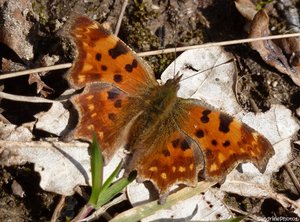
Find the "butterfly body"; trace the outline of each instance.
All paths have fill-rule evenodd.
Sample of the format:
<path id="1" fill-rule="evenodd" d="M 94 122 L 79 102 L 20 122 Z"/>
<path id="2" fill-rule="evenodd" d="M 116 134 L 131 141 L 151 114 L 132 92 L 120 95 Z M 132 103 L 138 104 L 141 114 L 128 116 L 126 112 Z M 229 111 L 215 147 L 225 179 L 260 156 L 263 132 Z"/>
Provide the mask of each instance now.
<path id="1" fill-rule="evenodd" d="M 169 116 L 175 110 L 174 107 L 178 98 L 177 96 L 177 92 L 179 88 L 179 83 L 180 77 L 175 77 L 174 79 L 170 79 L 168 82 L 163 85 L 160 85 L 156 87 L 149 90 L 147 90 L 152 92 L 149 95 L 149 97 L 144 95 L 141 96 L 141 100 L 142 98 L 143 102 L 146 97 L 145 105 L 144 103 L 139 109 L 144 110 L 144 112 L 147 112 L 149 116 L 152 116 L 158 119 L 162 119 L 166 117 L 164 116 Z"/>
<path id="2" fill-rule="evenodd" d="M 166 196 L 173 185 L 182 184 L 193 186 L 197 183 L 199 175 L 206 180 L 220 181 L 235 167 L 240 163 L 250 161 L 263 173 L 269 158 L 275 153 L 268 140 L 251 128 L 231 116 L 208 107 L 200 101 L 195 99 L 184 99 L 177 96 L 181 76 L 176 76 L 160 86 L 156 80 L 150 68 L 129 49 L 121 40 L 110 34 L 97 23 L 85 17 L 75 17 L 69 25 L 71 36 L 77 47 L 78 54 L 74 64 L 67 76 L 71 86 L 78 89 L 84 87 L 84 91 L 71 99 L 79 114 L 79 121 L 75 130 L 70 134 L 72 138 L 78 138 L 91 141 L 90 129 L 95 131 L 106 162 L 110 160 L 120 146 L 125 146 L 129 153 L 125 165 L 125 171 L 128 173 L 136 169 L 139 181 L 149 180 L 156 186 L 162 198 Z"/>

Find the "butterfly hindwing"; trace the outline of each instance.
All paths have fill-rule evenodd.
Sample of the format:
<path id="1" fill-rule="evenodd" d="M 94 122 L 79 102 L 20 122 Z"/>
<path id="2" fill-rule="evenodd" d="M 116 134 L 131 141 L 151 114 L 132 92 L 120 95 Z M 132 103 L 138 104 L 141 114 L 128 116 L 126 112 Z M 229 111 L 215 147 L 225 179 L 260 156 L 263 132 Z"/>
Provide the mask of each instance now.
<path id="1" fill-rule="evenodd" d="M 198 180 L 198 173 L 203 167 L 202 157 L 197 144 L 188 136 L 183 133 L 178 129 L 175 129 L 168 133 L 167 137 L 163 134 L 160 133 L 164 127 L 171 128 L 174 126 L 167 124 L 160 128 L 152 132 L 156 135 L 148 134 L 147 139 L 141 143 L 138 142 L 135 148 L 132 159 L 131 158 L 127 169 L 129 173 L 132 170 L 137 170 L 138 180 L 141 181 L 150 180 L 158 190 L 161 198 L 169 193 L 170 189 L 173 185 L 184 184 L 190 186 L 195 186 Z M 148 144 L 149 146 L 142 148 L 143 144 Z M 152 142 L 146 141 L 152 139 Z"/>
<path id="2" fill-rule="evenodd" d="M 73 131 L 72 136 L 76 138 L 80 138 L 86 140 L 91 140 L 92 131 L 94 131 L 101 146 L 106 161 L 110 159 L 114 153 L 116 149 L 120 147 L 123 143 L 126 132 L 125 131 L 126 125 L 131 122 L 127 120 L 133 119 L 134 115 L 135 114 L 126 112 L 129 105 L 129 100 L 127 94 L 115 87 L 105 84 L 97 83 L 99 84 L 90 84 L 85 88 L 84 92 L 72 98 L 72 102 L 79 113 L 79 122 L 75 130 Z"/>
<path id="3" fill-rule="evenodd" d="M 272 146 L 268 140 L 253 129 L 240 121 L 224 113 L 202 106 L 199 101 L 190 99 L 188 100 L 180 99 L 178 107 L 183 111 L 182 115 L 178 115 L 177 121 L 181 129 L 195 140 L 199 146 L 204 156 L 205 165 L 204 178 L 217 181 L 220 180 L 235 167 L 240 163 L 247 162 L 251 162 L 262 172 L 264 171 L 269 158 L 275 153 Z"/>

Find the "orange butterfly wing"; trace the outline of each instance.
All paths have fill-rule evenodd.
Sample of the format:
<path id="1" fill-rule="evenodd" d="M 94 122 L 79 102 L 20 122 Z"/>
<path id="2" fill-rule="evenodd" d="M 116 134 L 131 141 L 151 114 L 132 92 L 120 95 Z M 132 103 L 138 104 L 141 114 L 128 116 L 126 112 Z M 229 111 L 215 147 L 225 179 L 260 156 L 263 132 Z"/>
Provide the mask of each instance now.
<path id="1" fill-rule="evenodd" d="M 193 138 L 199 146 L 204 156 L 205 165 L 204 178 L 215 181 L 219 181 L 235 167 L 240 163 L 247 162 L 252 162 L 262 172 L 265 170 L 268 160 L 274 153 L 273 147 L 268 140 L 253 129 L 240 121 L 224 113 L 204 107 L 199 100 L 186 99 L 180 99 L 177 106 L 181 111 L 180 115 L 177 116 L 177 121 L 181 129 L 187 134 Z"/>
<path id="2" fill-rule="evenodd" d="M 84 87 L 87 83 L 96 82 L 103 82 L 112 84 L 125 92 L 129 94 L 136 94 L 138 90 L 151 85 L 158 85 L 152 72 L 148 65 L 138 58 L 127 45 L 96 22 L 86 17 L 73 16 L 67 26 L 69 27 L 71 36 L 76 46 L 78 53 L 73 66 L 67 74 L 67 78 L 72 86 L 77 89 Z"/>
<path id="3" fill-rule="evenodd" d="M 155 128 L 149 129 L 145 129 L 144 133 L 140 135 L 139 139 L 136 143 L 131 145 L 132 150 L 132 154 L 127 161 L 128 165 L 126 168 L 127 174 L 133 170 L 137 170 L 137 180 L 141 182 L 149 179 L 155 186 L 159 192 L 160 196 L 160 201 L 163 203 L 173 185 L 182 184 L 189 186 L 195 186 L 198 181 L 198 173 L 203 167 L 203 158 L 199 147 L 196 142 L 192 140 L 189 136 L 182 132 L 175 126 L 174 119 L 170 118 L 165 121 L 161 122 Z"/>
<path id="4" fill-rule="evenodd" d="M 263 172 L 268 160 L 274 153 L 272 146 L 266 139 L 251 128 L 226 114 L 206 108 L 200 101 L 177 98 L 176 93 L 178 86 L 179 77 L 169 81 L 163 86 L 159 86 L 149 68 L 120 40 L 110 34 L 97 23 L 85 17 L 75 17 L 69 25 L 71 35 L 78 49 L 78 54 L 74 64 L 66 77 L 73 87 L 77 89 L 85 87 L 83 93 L 75 96 L 72 101 L 79 114 L 79 122 L 76 129 L 72 133 L 72 137 L 90 140 L 91 136 L 90 130 L 93 129 L 96 133 L 104 154 L 106 162 L 110 159 L 118 147 L 126 143 L 130 152 L 126 162 L 126 173 L 137 169 L 139 181 L 149 180 L 153 182 L 162 196 L 166 196 L 172 186 L 178 184 L 195 185 L 198 179 L 198 173 L 202 170 L 204 178 L 215 181 L 219 181 L 239 163 L 248 161 L 252 162 Z"/>
<path id="5" fill-rule="evenodd" d="M 90 141 L 92 137 L 91 130 L 95 130 L 97 138 L 101 145 L 106 162 L 110 159 L 116 150 L 123 144 L 127 129 L 132 121 L 139 111 L 135 106 L 135 97 L 139 95 L 147 88 L 159 85 L 158 84 L 150 68 L 140 59 L 119 39 L 111 34 L 98 23 L 86 17 L 74 15 L 70 20 L 66 27 L 70 34 L 75 44 L 77 50 L 77 54 L 73 65 L 67 74 L 67 79 L 71 86 L 76 89 L 85 88 L 83 93 L 75 96 L 71 101 L 79 113 L 79 121 L 75 130 L 67 136 L 70 138 L 79 138 Z M 129 114 L 128 109 L 138 112 Z"/>
<path id="6" fill-rule="evenodd" d="M 75 107 L 79 113 L 79 121 L 76 127 L 71 134 L 70 137 L 79 138 L 90 141 L 92 136 L 92 129 L 96 134 L 97 138 L 102 150 L 106 162 L 110 160 L 113 155 L 118 148 L 125 143 L 126 135 L 126 126 L 130 123 L 129 119 L 134 119 L 135 114 L 126 112 L 124 110 L 128 109 L 129 103 L 128 96 L 122 91 L 114 87 L 107 84 L 103 84 L 91 84 L 86 87 L 83 93 L 75 96 L 71 100 Z"/>

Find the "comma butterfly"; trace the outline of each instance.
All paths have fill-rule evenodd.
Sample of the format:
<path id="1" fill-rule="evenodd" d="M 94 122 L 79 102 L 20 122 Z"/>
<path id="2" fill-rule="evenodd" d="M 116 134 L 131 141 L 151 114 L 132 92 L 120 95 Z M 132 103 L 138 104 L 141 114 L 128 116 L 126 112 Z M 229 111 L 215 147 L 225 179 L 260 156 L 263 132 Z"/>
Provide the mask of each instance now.
<path id="1" fill-rule="evenodd" d="M 119 147 L 124 146 L 129 152 L 125 167 L 125 172 L 137 171 L 137 179 L 142 182 L 148 180 L 152 182 L 158 190 L 161 198 L 166 197 L 173 185 L 182 184 L 189 186 L 195 186 L 199 176 L 210 181 L 220 181 L 235 167 L 240 163 L 251 161 L 261 172 L 265 170 L 268 160 L 274 153 L 273 147 L 267 139 L 251 128 L 238 120 L 226 114 L 207 107 L 201 101 L 194 99 L 185 99 L 177 97 L 181 76 L 176 76 L 162 85 L 157 82 L 149 66 L 139 58 L 135 54 L 128 46 L 115 36 L 111 34 L 98 23 L 86 17 L 77 16 L 72 19 L 68 26 L 69 31 L 78 51 L 76 59 L 67 76 L 70 85 L 76 89 L 84 88 L 83 92 L 73 97 L 72 102 L 79 113 L 79 121 L 76 128 L 70 134 L 70 138 L 78 138 L 90 141 L 91 137 L 91 129 L 96 132 L 106 163 L 110 160 Z"/>

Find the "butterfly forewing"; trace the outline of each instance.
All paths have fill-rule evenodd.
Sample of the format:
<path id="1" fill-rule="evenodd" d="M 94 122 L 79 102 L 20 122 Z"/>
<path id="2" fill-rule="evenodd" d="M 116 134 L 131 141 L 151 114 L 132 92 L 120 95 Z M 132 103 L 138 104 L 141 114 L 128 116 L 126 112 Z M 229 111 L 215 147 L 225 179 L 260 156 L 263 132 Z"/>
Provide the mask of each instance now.
<path id="1" fill-rule="evenodd" d="M 73 87 L 78 88 L 84 87 L 87 83 L 96 82 L 104 82 L 113 84 L 127 93 L 132 94 L 137 94 L 140 89 L 154 85 L 158 85 L 151 70 L 141 59 L 137 57 L 127 45 L 96 22 L 86 17 L 77 17 L 71 18 L 69 26 L 72 38 L 75 43 L 78 53 L 77 57 L 73 66 L 68 73 L 67 78 Z"/>

